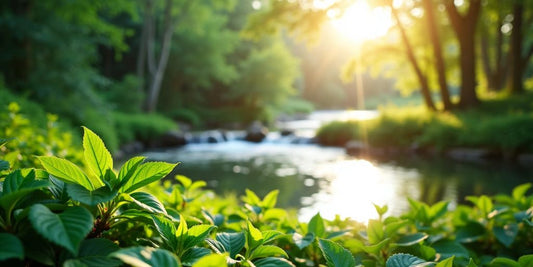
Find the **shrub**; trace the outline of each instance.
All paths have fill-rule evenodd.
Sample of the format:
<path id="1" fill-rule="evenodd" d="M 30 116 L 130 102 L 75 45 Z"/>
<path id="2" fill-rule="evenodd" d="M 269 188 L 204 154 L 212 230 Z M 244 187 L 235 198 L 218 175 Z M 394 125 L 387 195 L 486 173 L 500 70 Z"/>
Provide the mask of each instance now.
<path id="1" fill-rule="evenodd" d="M 318 130 L 316 134 L 316 138 L 320 144 L 330 146 L 344 146 L 348 141 L 358 139 L 360 138 L 359 133 L 360 123 L 355 121 L 336 121 L 325 125 Z"/>
<path id="2" fill-rule="evenodd" d="M 147 142 L 154 139 L 170 130 L 177 129 L 177 126 L 175 122 L 161 115 L 155 114 L 130 114 L 117 112 L 113 112 L 113 117 L 119 141 L 122 144 L 136 140 Z"/>

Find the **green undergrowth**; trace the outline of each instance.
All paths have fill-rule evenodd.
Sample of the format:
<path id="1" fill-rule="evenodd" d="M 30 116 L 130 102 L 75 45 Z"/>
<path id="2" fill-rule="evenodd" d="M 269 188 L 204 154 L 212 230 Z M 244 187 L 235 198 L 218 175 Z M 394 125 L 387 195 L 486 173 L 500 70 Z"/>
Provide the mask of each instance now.
<path id="1" fill-rule="evenodd" d="M 486 148 L 505 153 L 533 152 L 533 103 L 533 94 L 528 93 L 524 96 L 490 100 L 483 102 L 478 108 L 470 110 L 439 113 L 432 113 L 421 107 L 388 107 L 380 110 L 380 116 L 376 119 L 368 121 L 352 121 L 334 122 L 325 125 L 317 131 L 317 139 L 321 144 L 341 146 L 350 140 L 362 140 L 366 139 L 371 146 L 380 147 L 403 147 L 407 148 L 413 145 L 441 150 L 457 147 Z"/>
<path id="2" fill-rule="evenodd" d="M 9 147 L 17 146 L 19 150 L 27 150 L 23 154 L 26 158 L 30 155 L 42 155 L 52 153 L 63 156 L 68 156 L 73 139 L 77 141 L 81 127 L 76 127 L 77 123 L 58 116 L 49 114 L 37 103 L 11 93 L 0 85 L 0 129 L 1 136 L 15 136 L 18 141 L 10 143 Z M 85 124 L 105 139 L 111 152 L 117 152 L 121 145 L 136 141 L 148 143 L 169 131 L 177 129 L 177 124 L 172 120 L 162 115 L 154 113 L 147 114 L 138 112 L 110 112 L 99 110 L 82 110 L 81 112 Z M 38 138 L 34 138 L 33 134 L 38 134 Z M 65 144 L 59 144 L 63 138 Z M 49 148 L 57 144 L 58 148 Z M 43 141 L 47 140 L 46 145 Z"/>
<path id="3" fill-rule="evenodd" d="M 298 221 L 293 212 L 276 207 L 279 190 L 274 190 L 261 197 L 248 189 L 243 196 L 218 196 L 205 188 L 205 181 L 195 181 L 179 175 L 161 182 L 178 164 L 146 161 L 145 157 L 133 157 L 118 168 L 101 139 L 89 129 L 83 127 L 82 160 L 79 164 L 50 154 L 37 157 L 38 162 L 26 168 L 18 168 L 9 161 L 0 160 L 0 266 L 190 266 L 194 267 L 227 266 L 255 266 L 259 267 L 284 266 L 327 266 L 331 267 L 376 266 L 398 267 L 405 266 L 530 266 L 533 261 L 533 196 L 530 192 L 531 183 L 520 185 L 509 195 L 467 197 L 471 205 L 459 205 L 452 210 L 446 200 L 430 205 L 409 198 L 410 210 L 399 216 L 387 216 L 388 206 L 374 206 L 379 217 L 363 223 L 337 217 L 333 220 L 325 220 L 318 213 L 306 222 Z M 0 146 L 4 147 L 14 140 L 1 138 Z"/>

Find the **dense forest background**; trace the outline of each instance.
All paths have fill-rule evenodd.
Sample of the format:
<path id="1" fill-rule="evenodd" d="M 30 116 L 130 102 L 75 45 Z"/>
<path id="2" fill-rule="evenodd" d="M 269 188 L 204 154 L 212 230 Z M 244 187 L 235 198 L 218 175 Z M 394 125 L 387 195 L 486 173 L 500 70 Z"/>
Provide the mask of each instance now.
<path id="1" fill-rule="evenodd" d="M 204 128 L 238 126 L 244 126 L 255 120 L 269 122 L 281 114 L 305 113 L 313 109 L 356 108 L 357 99 L 353 79 L 355 72 L 362 74 L 370 108 L 414 92 L 418 101 L 433 110 L 474 107 L 486 97 L 522 94 L 530 87 L 533 24 L 532 1 L 521 0 L 505 1 L 436 1 L 422 0 L 369 2 L 369 6 L 387 9 L 393 22 L 387 35 L 356 44 L 335 31 L 327 21 L 340 16 L 353 1 L 292 1 L 224 0 L 218 1 L 196 0 L 90 1 L 22 0 L 3 2 L 0 6 L 0 33 L 3 37 L 0 43 L 0 85 L 3 105 L 19 98 L 28 99 L 45 112 L 58 114 L 64 123 L 72 125 L 86 125 L 104 137 L 112 148 L 145 135 L 139 129 L 148 124 L 167 125 L 160 128 L 167 129 L 173 120 Z M 352 25 L 356 28 L 368 25 Z"/>

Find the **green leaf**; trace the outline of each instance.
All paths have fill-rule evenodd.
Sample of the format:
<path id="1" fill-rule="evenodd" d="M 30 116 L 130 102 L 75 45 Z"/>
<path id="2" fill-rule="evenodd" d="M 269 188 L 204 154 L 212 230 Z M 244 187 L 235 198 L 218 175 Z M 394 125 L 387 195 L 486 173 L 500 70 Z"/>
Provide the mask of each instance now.
<path id="1" fill-rule="evenodd" d="M 24 259 L 24 248 L 21 241 L 14 235 L 6 233 L 0 233 L 0 261 L 15 258 L 22 260 Z"/>
<path id="2" fill-rule="evenodd" d="M 429 216 L 432 221 L 446 214 L 448 207 L 449 202 L 447 201 L 441 201 L 437 203 L 430 207 L 429 212 Z"/>
<path id="3" fill-rule="evenodd" d="M 514 241 L 517 236 L 519 228 L 517 223 L 512 223 L 506 225 L 502 227 L 495 227 L 493 228 L 493 232 L 497 240 L 507 247 L 509 248 Z"/>
<path id="4" fill-rule="evenodd" d="M 517 201 L 521 200 L 525 195 L 527 191 L 531 188 L 532 184 L 531 183 L 527 183 L 518 186 L 513 189 L 512 194 L 514 200 Z"/>
<path id="5" fill-rule="evenodd" d="M 110 153 L 105 146 L 102 140 L 93 132 L 89 128 L 83 127 L 84 132 L 83 139 L 84 156 L 87 164 L 94 174 L 101 179 L 104 179 L 106 172 L 113 169 L 113 161 Z"/>
<path id="6" fill-rule="evenodd" d="M 173 223 L 169 220 L 165 218 L 162 218 L 155 216 L 152 215 L 152 219 L 158 233 L 162 239 L 164 244 L 164 248 L 167 248 L 173 251 L 177 249 L 177 245 L 178 243 L 177 238 L 175 234 L 176 229 Z"/>
<path id="7" fill-rule="evenodd" d="M 0 171 L 2 171 L 9 170 L 10 169 L 10 165 L 8 161 L 0 160 Z"/>
<path id="8" fill-rule="evenodd" d="M 416 234 L 412 234 L 404 236 L 403 236 L 399 239 L 398 240 L 395 245 L 400 246 L 411 246 L 419 243 L 428 238 L 428 235 L 424 233 L 414 233 Z"/>
<path id="9" fill-rule="evenodd" d="M 195 225 L 188 229 L 187 233 L 187 237 L 185 240 L 183 249 L 184 248 L 185 249 L 193 247 L 203 242 L 210 233 L 216 227 L 211 225 Z"/>
<path id="10" fill-rule="evenodd" d="M 453 267 L 453 262 L 455 257 L 453 256 L 451 257 L 446 259 L 438 263 L 435 267 Z"/>
<path id="11" fill-rule="evenodd" d="M 151 183 L 159 180 L 169 174 L 174 168 L 178 164 L 173 164 L 162 162 L 149 162 L 141 165 L 137 168 L 132 176 L 124 185 L 121 189 L 121 192 L 129 193 L 134 191 L 141 187 Z"/>
<path id="12" fill-rule="evenodd" d="M 351 267 L 355 266 L 355 260 L 350 252 L 341 246 L 334 242 L 329 240 L 323 239 L 319 239 L 318 241 L 320 249 L 325 257 L 328 267 Z"/>
<path id="13" fill-rule="evenodd" d="M 187 223 L 183 215 L 181 213 L 180 215 L 180 219 L 177 230 L 175 231 L 175 235 L 178 239 L 187 235 L 188 229 Z"/>
<path id="14" fill-rule="evenodd" d="M 292 236 L 293 241 L 296 246 L 301 250 L 305 248 L 311 244 L 313 242 L 315 238 L 314 234 L 310 233 L 308 233 L 304 236 L 303 236 L 298 233 L 294 233 Z"/>
<path id="15" fill-rule="evenodd" d="M 391 256 L 386 262 L 386 267 L 404 267 L 419 266 L 426 263 L 426 261 L 412 255 L 400 253 Z"/>
<path id="16" fill-rule="evenodd" d="M 262 202 L 262 206 L 266 208 L 271 208 L 275 207 L 277 201 L 278 193 L 279 195 L 279 190 L 274 190 L 270 192 L 264 197 L 264 198 Z"/>
<path id="17" fill-rule="evenodd" d="M 261 232 L 256 228 L 253 225 L 250 221 L 247 222 L 248 228 L 246 232 L 247 234 L 247 240 L 248 250 L 252 250 L 263 243 L 263 237 Z"/>
<path id="18" fill-rule="evenodd" d="M 104 185 L 102 181 L 95 177 L 94 178 L 90 178 L 83 173 L 82 170 L 72 163 L 70 161 L 55 157 L 43 156 L 38 158 L 45 169 L 48 173 L 59 179 L 65 181 L 63 182 L 78 184 L 82 186 L 91 191 Z"/>
<path id="19" fill-rule="evenodd" d="M 148 267 L 155 266 L 176 267 L 180 267 L 179 260 L 173 254 L 166 250 L 149 247 L 131 247 L 129 248 L 122 249 L 111 254 L 110 256 L 120 259 L 121 261 L 134 267 Z"/>
<path id="20" fill-rule="evenodd" d="M 379 216 L 383 216 L 388 210 L 388 206 L 386 205 L 382 206 L 376 205 L 378 204 L 373 204 L 374 207 Z"/>
<path id="21" fill-rule="evenodd" d="M 519 262 L 520 266 L 533 266 L 533 254 L 531 254 L 522 256 L 518 259 L 518 264 Z"/>
<path id="22" fill-rule="evenodd" d="M 286 210 L 278 208 L 271 208 L 267 210 L 266 210 L 263 215 L 263 220 L 267 221 L 272 220 L 280 220 L 287 217 L 288 215 Z"/>
<path id="23" fill-rule="evenodd" d="M 282 249 L 276 246 L 268 245 L 263 245 L 259 246 L 255 249 L 253 251 L 249 258 L 249 260 L 253 260 L 257 258 L 262 258 L 274 256 L 284 256 L 282 257 L 288 258 L 288 256 L 286 252 Z"/>
<path id="24" fill-rule="evenodd" d="M 201 258 L 207 255 L 211 254 L 211 250 L 210 250 L 206 248 L 196 247 L 192 247 L 188 249 L 184 251 L 184 252 L 180 258 L 182 264 L 186 266 L 190 266 L 192 265 Z"/>
<path id="25" fill-rule="evenodd" d="M 176 175 L 175 178 L 182 184 L 184 188 L 188 189 L 192 184 L 192 180 L 189 178 L 185 176 L 181 175 Z"/>
<path id="26" fill-rule="evenodd" d="M 313 233 L 315 236 L 320 238 L 325 237 L 325 224 L 321 216 L 320 217 L 320 213 L 317 213 L 316 215 L 312 217 L 308 224 L 308 228 L 307 232 L 309 233 Z"/>
<path id="27" fill-rule="evenodd" d="M 482 238 L 483 238 L 484 234 L 485 234 L 485 230 L 484 226 L 477 222 L 470 221 L 469 223 L 462 227 L 457 229 L 456 234 L 456 239 L 458 242 L 465 243 L 469 243 L 474 242 Z"/>
<path id="28" fill-rule="evenodd" d="M 138 157 L 134 157 L 128 160 L 121 168 L 118 175 L 118 179 L 120 183 L 117 189 L 123 186 L 133 175 L 138 167 L 145 159 L 145 157 L 139 156 Z"/>
<path id="29" fill-rule="evenodd" d="M 374 220 L 370 219 L 368 223 L 367 234 L 369 243 L 372 244 L 376 244 L 382 241 L 384 237 L 383 223 L 379 220 Z"/>
<path id="30" fill-rule="evenodd" d="M 81 261 L 77 259 L 68 259 L 63 263 L 62 267 L 88 267 L 88 265 L 87 265 Z"/>
<path id="31" fill-rule="evenodd" d="M 466 267 L 478 267 L 477 263 L 476 265 L 473 259 L 471 257 L 468 264 Z"/>
<path id="32" fill-rule="evenodd" d="M 493 208 L 493 204 L 491 199 L 487 196 L 483 195 L 478 199 L 478 203 L 477 205 L 480 210 L 481 210 L 485 217 L 487 217 L 490 212 L 492 212 Z"/>
<path id="33" fill-rule="evenodd" d="M 107 239 L 101 238 L 96 238 L 92 239 L 86 239 L 81 243 L 78 255 L 76 259 L 83 263 L 87 266 L 92 267 L 108 266 L 111 267 L 116 266 L 120 266 L 121 262 L 116 259 L 110 258 L 109 255 L 119 249 L 118 245 Z"/>
<path id="34" fill-rule="evenodd" d="M 163 204 L 154 196 L 148 193 L 142 192 L 135 192 L 130 194 L 130 196 L 135 204 L 142 208 L 143 209 L 153 213 L 162 214 L 167 214 L 167 212 Z"/>
<path id="35" fill-rule="evenodd" d="M 192 267 L 227 267 L 226 259 L 225 255 L 214 254 L 210 254 L 201 258 L 192 265 Z"/>
<path id="36" fill-rule="evenodd" d="M 281 238 L 285 236 L 285 234 L 275 230 L 269 230 L 265 231 L 262 231 L 263 239 L 263 244 L 265 244 L 275 240 Z"/>
<path id="37" fill-rule="evenodd" d="M 405 226 L 409 225 L 409 221 L 405 220 L 401 221 L 397 221 L 389 223 L 385 225 L 385 232 L 386 236 L 390 236 L 388 237 L 395 235 L 398 231 L 400 229 Z"/>
<path id="38" fill-rule="evenodd" d="M 1 147 L 10 141 L 14 139 L 15 138 L 0 138 L 0 147 Z"/>
<path id="39" fill-rule="evenodd" d="M 489 266 L 494 267 L 498 266 L 499 267 L 517 267 L 528 266 L 526 265 L 521 265 L 517 262 L 511 259 L 502 257 L 496 257 L 490 262 Z"/>
<path id="40" fill-rule="evenodd" d="M 389 243 L 391 239 L 389 238 L 384 239 L 384 240 L 377 244 L 369 246 L 363 246 L 362 248 L 366 253 L 377 255 L 380 251 L 382 249 Z"/>
<path id="41" fill-rule="evenodd" d="M 77 254 L 80 243 L 91 230 L 93 226 L 93 216 L 85 208 L 79 207 L 70 207 L 60 214 L 54 214 L 45 206 L 41 204 L 35 204 L 30 209 L 29 216 L 31 224 L 36 231 L 50 241 L 65 248 L 75 255 Z"/>
<path id="42" fill-rule="evenodd" d="M 254 261 L 253 264 L 257 267 L 296 267 L 291 262 L 287 260 L 282 258 L 278 258 L 268 257 L 269 258 L 265 258 Z"/>
<path id="43" fill-rule="evenodd" d="M 259 197 L 252 191 L 248 189 L 245 189 L 245 195 L 246 193 L 245 202 L 246 202 L 251 205 L 258 206 L 261 204 L 261 201 Z"/>
<path id="44" fill-rule="evenodd" d="M 432 246 L 437 252 L 437 253 L 441 254 L 441 258 L 448 258 L 453 256 L 465 258 L 469 258 L 470 256 L 468 250 L 458 242 L 454 241 L 446 240 L 442 240 L 432 244 Z"/>
<path id="45" fill-rule="evenodd" d="M 67 184 L 66 187 L 68 195 L 74 200 L 90 206 L 94 206 L 101 203 L 109 201 L 117 195 L 117 191 L 112 191 L 106 186 L 101 187 L 95 190 L 89 191 L 84 187 L 80 185 L 76 184 Z"/>
<path id="46" fill-rule="evenodd" d="M 229 252 L 231 258 L 235 258 L 236 255 L 241 252 L 241 251 L 245 244 L 245 237 L 244 233 L 240 232 L 238 233 L 218 233 L 216 236 L 216 240 L 222 244 L 225 252 Z"/>

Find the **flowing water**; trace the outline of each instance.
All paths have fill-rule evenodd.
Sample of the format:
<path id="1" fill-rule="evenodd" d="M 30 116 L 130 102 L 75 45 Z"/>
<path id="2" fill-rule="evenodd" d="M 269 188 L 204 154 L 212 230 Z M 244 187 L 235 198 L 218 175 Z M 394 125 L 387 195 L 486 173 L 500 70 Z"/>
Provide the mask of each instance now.
<path id="1" fill-rule="evenodd" d="M 407 197 L 432 203 L 442 200 L 449 200 L 451 209 L 459 203 L 464 203 L 467 195 L 510 193 L 514 186 L 527 182 L 533 181 L 533 168 L 517 165 L 494 162 L 476 163 L 458 162 L 443 158 L 425 158 L 414 156 L 384 159 L 365 159 L 346 155 L 343 148 L 323 147 L 305 141 L 321 123 L 337 118 L 346 119 L 366 119 L 375 117 L 375 112 L 328 112 L 316 112 L 306 120 L 284 122 L 283 127 L 296 131 L 297 135 L 285 137 L 273 132 L 262 143 L 249 143 L 235 138 L 225 142 L 189 144 L 180 148 L 144 153 L 150 160 L 161 160 L 181 163 L 176 169 L 176 174 L 181 174 L 196 180 L 205 180 L 210 188 L 221 194 L 228 192 L 242 194 L 247 187 L 262 196 L 272 190 L 279 188 L 278 207 L 298 209 L 300 219 L 307 220 L 319 211 L 323 217 L 331 219 L 337 214 L 344 218 L 348 217 L 363 222 L 378 216 L 372 204 L 388 205 L 390 214 L 396 215 L 408 209 Z"/>

